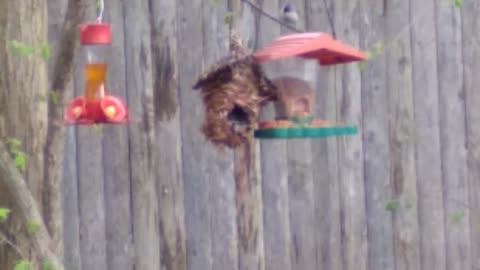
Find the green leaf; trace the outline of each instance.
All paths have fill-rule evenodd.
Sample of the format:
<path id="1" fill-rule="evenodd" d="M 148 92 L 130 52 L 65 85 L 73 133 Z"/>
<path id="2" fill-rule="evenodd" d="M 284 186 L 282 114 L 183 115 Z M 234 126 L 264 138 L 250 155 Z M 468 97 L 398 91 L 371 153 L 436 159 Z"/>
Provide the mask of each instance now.
<path id="1" fill-rule="evenodd" d="M 9 48 L 13 53 L 18 55 L 21 56 L 26 56 L 31 55 L 35 53 L 35 48 L 24 43 L 14 40 L 13 40 L 9 42 Z"/>
<path id="2" fill-rule="evenodd" d="M 27 156 L 24 152 L 18 151 L 19 152 L 15 153 L 14 161 L 15 165 L 21 172 L 25 172 L 27 164 Z"/>
<path id="3" fill-rule="evenodd" d="M 33 236 L 38 232 L 40 228 L 40 224 L 38 222 L 34 221 L 29 221 L 26 226 L 27 234 L 29 237 Z"/>
<path id="4" fill-rule="evenodd" d="M 461 223 L 465 216 L 465 213 L 462 211 L 457 211 L 455 212 L 450 215 L 450 220 L 451 218 L 452 223 L 456 224 Z"/>
<path id="5" fill-rule="evenodd" d="M 360 71 L 364 71 L 367 65 L 367 61 L 362 61 L 358 63 L 359 69 Z"/>
<path id="6" fill-rule="evenodd" d="M 230 26 L 232 24 L 233 20 L 233 13 L 231 12 L 229 12 L 225 15 L 224 20 L 225 24 L 228 26 Z"/>
<path id="7" fill-rule="evenodd" d="M 7 139 L 7 143 L 10 153 L 12 154 L 16 154 L 18 152 L 21 145 L 21 141 L 15 138 L 9 138 Z"/>
<path id="8" fill-rule="evenodd" d="M 50 48 L 48 44 L 44 44 L 40 49 L 40 54 L 42 58 L 44 61 L 48 61 L 50 57 Z"/>
<path id="9" fill-rule="evenodd" d="M 58 96 L 57 92 L 53 91 L 50 92 L 50 97 L 53 104 L 56 105 L 58 104 Z"/>
<path id="10" fill-rule="evenodd" d="M 463 6 L 464 2 L 464 0 L 453 0 L 453 5 L 457 8 L 461 8 Z"/>
<path id="11" fill-rule="evenodd" d="M 41 270 L 59 270 L 59 268 L 51 261 L 53 260 L 48 259 L 44 259 L 42 262 L 41 266 Z"/>
<path id="12" fill-rule="evenodd" d="M 0 208 L 0 222 L 5 222 L 8 218 L 9 214 L 11 210 L 6 208 Z"/>
<path id="13" fill-rule="evenodd" d="M 384 49 L 384 46 L 382 42 L 379 41 L 375 43 L 373 49 L 372 56 L 375 57 L 381 55 Z"/>
<path id="14" fill-rule="evenodd" d="M 397 200 L 391 200 L 387 202 L 385 206 L 385 209 L 389 211 L 393 211 L 399 208 L 400 206 L 400 202 Z"/>
<path id="15" fill-rule="evenodd" d="M 14 270 L 34 270 L 34 266 L 33 263 L 25 260 L 21 260 L 15 265 Z"/>

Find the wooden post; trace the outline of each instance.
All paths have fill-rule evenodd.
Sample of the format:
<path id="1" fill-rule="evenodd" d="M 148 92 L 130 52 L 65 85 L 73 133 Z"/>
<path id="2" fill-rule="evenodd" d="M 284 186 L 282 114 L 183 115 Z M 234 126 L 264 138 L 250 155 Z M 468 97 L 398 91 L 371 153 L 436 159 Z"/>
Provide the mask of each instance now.
<path id="1" fill-rule="evenodd" d="M 262 238 L 260 233 L 262 223 L 261 208 L 261 194 L 259 189 L 260 185 L 259 180 L 255 171 L 255 144 L 252 131 L 247 141 L 235 149 L 234 154 L 234 169 L 237 215 L 238 237 L 238 250 L 239 270 L 264 269 L 263 255 L 263 251 L 260 244 Z M 238 21 L 240 14 L 241 0 L 230 0 L 229 5 L 232 16 L 230 27 L 230 33 L 237 28 Z"/>

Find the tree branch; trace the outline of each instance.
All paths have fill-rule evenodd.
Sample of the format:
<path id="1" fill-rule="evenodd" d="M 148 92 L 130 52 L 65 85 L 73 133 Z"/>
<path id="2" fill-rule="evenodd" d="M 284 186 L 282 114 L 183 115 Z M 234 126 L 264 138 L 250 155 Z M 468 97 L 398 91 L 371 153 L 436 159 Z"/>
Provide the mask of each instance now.
<path id="1" fill-rule="evenodd" d="M 64 109 L 67 104 L 69 95 L 68 96 L 67 86 L 71 80 L 75 54 L 78 44 L 78 25 L 84 21 L 88 4 L 93 3 L 93 1 L 81 0 L 69 0 L 63 24 L 61 36 L 57 47 L 58 51 L 54 60 L 53 73 L 51 83 L 51 90 L 56 99 L 49 98 L 47 140 L 44 151 L 45 159 L 44 178 L 45 184 L 44 188 L 43 203 L 44 215 L 46 222 L 47 228 L 53 241 L 53 250 L 60 257 L 63 252 L 63 228 L 62 197 L 61 182 L 63 175 L 63 149 L 65 134 L 63 123 L 63 119 Z"/>
<path id="2" fill-rule="evenodd" d="M 25 181 L 15 166 L 4 143 L 0 141 L 0 173 L 2 176 L 0 179 L 3 187 L 5 187 L 20 211 L 19 214 L 24 221 L 29 222 L 34 222 L 39 225 L 39 230 L 31 236 L 32 247 L 37 251 L 40 258 L 43 259 L 47 259 L 55 265 L 59 269 L 63 269 L 61 262 L 57 256 L 51 251 L 50 246 L 51 240 L 47 231 L 35 200 L 30 191 Z"/>

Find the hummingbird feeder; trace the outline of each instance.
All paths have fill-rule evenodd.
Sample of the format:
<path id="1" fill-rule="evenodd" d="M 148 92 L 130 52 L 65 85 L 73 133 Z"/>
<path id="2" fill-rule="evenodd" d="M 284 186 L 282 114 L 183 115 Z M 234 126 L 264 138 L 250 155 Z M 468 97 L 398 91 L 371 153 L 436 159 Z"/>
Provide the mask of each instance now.
<path id="1" fill-rule="evenodd" d="M 106 60 L 107 52 L 111 49 L 110 46 L 112 41 L 111 24 L 97 22 L 90 24 L 85 24 L 80 26 L 80 40 L 82 47 L 82 51 L 86 54 L 87 62 L 84 70 L 86 82 L 84 95 L 76 98 L 68 105 L 65 116 L 65 120 L 67 124 L 80 125 L 103 124 L 121 124 L 127 122 L 128 111 L 124 102 L 119 98 L 108 94 L 106 87 L 107 65 Z"/>
<path id="2" fill-rule="evenodd" d="M 276 120 L 258 122 L 258 128 L 253 134 L 258 138 L 314 138 L 350 135 L 358 133 L 356 126 L 347 126 L 314 119 L 313 110 L 315 105 L 314 92 L 307 81 L 289 75 L 276 78 L 272 80 L 276 90 L 276 98 L 274 99 L 276 107 Z M 327 66 L 365 60 L 368 58 L 366 54 L 337 40 L 333 39 L 330 35 L 319 32 L 294 34 L 281 37 L 268 46 L 254 53 L 255 61 L 262 63 L 294 57 L 305 60 L 316 60 L 320 66 Z"/>

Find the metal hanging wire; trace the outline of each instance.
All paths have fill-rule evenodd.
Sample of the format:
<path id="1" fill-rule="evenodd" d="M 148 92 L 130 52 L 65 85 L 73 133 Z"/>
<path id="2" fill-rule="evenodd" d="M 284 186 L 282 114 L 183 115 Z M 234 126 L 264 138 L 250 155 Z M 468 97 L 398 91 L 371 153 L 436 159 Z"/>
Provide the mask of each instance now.
<path id="1" fill-rule="evenodd" d="M 96 7 L 96 11 L 97 17 L 96 19 L 97 23 L 102 23 L 103 17 L 105 6 L 104 0 L 97 0 Z"/>

